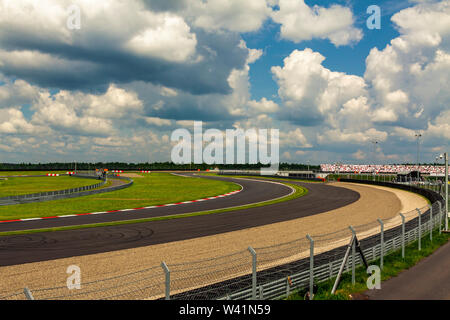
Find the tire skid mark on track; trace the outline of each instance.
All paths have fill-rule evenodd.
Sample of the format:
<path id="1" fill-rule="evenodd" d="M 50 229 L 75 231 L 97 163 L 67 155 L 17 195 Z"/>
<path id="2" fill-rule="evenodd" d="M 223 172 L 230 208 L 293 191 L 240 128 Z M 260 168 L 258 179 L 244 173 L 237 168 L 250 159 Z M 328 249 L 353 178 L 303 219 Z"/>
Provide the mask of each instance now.
<path id="1" fill-rule="evenodd" d="M 60 250 L 60 246 L 63 246 L 67 249 L 72 250 L 76 250 L 80 249 L 79 242 L 90 243 L 88 246 L 92 249 L 99 246 L 106 245 L 112 242 L 119 241 L 124 244 L 150 238 L 154 235 L 154 230 L 151 228 L 129 227 L 119 230 L 110 228 L 106 228 L 100 232 L 90 232 L 86 230 L 73 235 L 70 237 L 62 239 L 58 238 L 53 238 L 38 234 L 20 235 L 12 237 L 5 237 L 4 239 L 0 239 L 0 251 L 5 250 L 26 251 L 31 249 L 34 250 L 47 252 L 48 251 Z M 86 249 L 85 245 L 82 246 Z"/>

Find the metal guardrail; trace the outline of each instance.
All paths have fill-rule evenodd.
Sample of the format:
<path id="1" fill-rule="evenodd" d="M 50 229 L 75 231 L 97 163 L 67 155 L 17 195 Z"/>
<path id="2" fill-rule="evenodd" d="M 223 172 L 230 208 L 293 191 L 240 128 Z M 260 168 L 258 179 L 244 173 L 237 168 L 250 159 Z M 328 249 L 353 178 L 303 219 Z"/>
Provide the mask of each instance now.
<path id="1" fill-rule="evenodd" d="M 113 175 L 107 175 L 109 177 L 129 181 L 126 183 L 121 185 L 106 187 L 101 189 L 108 181 L 102 179 L 100 183 L 92 185 L 62 190 L 15 196 L 0 198 L 0 206 L 14 205 L 28 203 L 72 198 L 97 194 L 115 191 L 130 187 L 134 183 L 131 178 Z M 77 174 L 79 175 L 71 175 L 74 177 L 90 179 L 99 179 L 98 176 Z"/>
<path id="2" fill-rule="evenodd" d="M 99 188 L 106 184 L 106 180 L 102 180 L 99 183 L 91 185 L 80 187 L 61 190 L 52 191 L 29 194 L 10 196 L 0 198 L 0 206 L 11 205 L 52 200 L 66 198 L 66 196 L 74 194 L 79 194 L 82 192 L 91 190 Z M 76 177 L 90 179 L 99 179 L 95 176 L 75 175 L 71 176 Z"/>
<path id="3" fill-rule="evenodd" d="M 404 255 L 405 246 L 417 240 L 420 251 L 421 243 L 420 239 L 429 233 L 431 240 L 434 228 L 439 228 L 439 233 L 441 233 L 443 221 L 446 217 L 444 210 L 442 195 L 441 197 L 438 193 L 436 198 L 441 198 L 434 202 L 426 212 L 424 209 L 417 209 L 411 213 L 417 212 L 417 217 L 406 223 L 402 214 L 401 224 L 387 230 L 380 229 L 382 233 L 360 240 L 364 255 L 368 261 L 374 261 L 380 259 L 381 267 L 383 263 L 383 257 L 391 252 L 402 248 L 402 254 Z M 258 292 L 257 296 L 251 293 L 253 289 L 249 288 L 236 292 L 227 294 L 218 300 L 225 300 L 235 299 L 239 300 L 252 299 L 279 299 L 288 297 L 293 290 L 298 290 L 307 289 L 312 279 L 316 284 L 334 278 L 338 273 L 340 264 L 342 263 L 343 249 L 347 246 L 345 246 L 332 250 L 326 254 L 333 256 L 333 250 L 337 253 L 338 258 L 321 259 L 313 255 L 310 259 L 322 261 L 308 269 L 305 258 L 303 262 L 304 270 L 293 273 L 285 272 L 284 276 L 272 281 L 263 281 L 257 286 Z M 362 266 L 362 260 L 359 255 L 352 255 L 347 262 L 347 273 L 349 270 L 349 266 L 355 261 L 354 267 Z M 381 219 L 381 226 L 385 225 Z"/>
<path id="4" fill-rule="evenodd" d="M 268 247 L 256 248 L 241 251 L 225 256 L 179 264 L 164 264 L 125 274 L 113 276 L 82 283 L 82 290 L 70 290 L 64 285 L 45 288 L 28 288 L 34 299 L 218 299 L 279 299 L 288 296 L 294 291 L 308 288 L 312 281 L 316 283 L 330 279 L 337 275 L 350 239 L 353 233 L 350 229 L 343 229 L 328 234 L 310 235 L 311 240 L 304 238 Z M 379 220 L 362 225 L 352 227 L 358 238 L 367 261 L 381 260 L 392 251 L 400 249 L 413 242 L 418 240 L 425 235 L 433 236 L 433 230 L 442 230 L 442 224 L 445 217 L 441 196 L 433 192 L 427 195 L 434 195 L 437 199 L 432 205 L 405 213 L 389 219 Z M 350 272 L 362 263 L 360 256 L 350 255 L 345 267 L 345 272 Z M 4 296 L 0 299 L 22 299 L 26 296 L 22 291 Z"/>
<path id="5" fill-rule="evenodd" d="M 289 276 L 280 278 L 276 280 L 258 285 L 258 292 L 257 299 L 282 299 L 288 297 L 295 290 L 308 289 L 311 274 L 313 274 L 315 284 L 334 278 L 338 274 L 339 268 L 342 262 L 342 258 L 330 260 L 328 263 L 322 263 L 316 266 L 312 269 L 307 269 Z M 367 261 L 371 262 L 380 259 L 392 252 L 401 249 L 402 245 L 406 246 L 420 239 L 420 234 L 423 235 L 429 234 L 430 221 L 409 231 L 404 234 L 398 235 L 385 241 L 384 244 L 379 243 L 362 250 Z M 244 290 L 229 294 L 218 299 L 220 300 L 249 300 L 253 299 L 251 287 Z M 358 255 L 354 256 L 350 255 L 347 264 L 346 272 L 350 272 L 349 265 L 353 265 L 353 258 L 355 261 L 355 268 L 363 265 L 362 258 Z M 431 223 L 435 228 L 438 218 L 432 218 Z"/>

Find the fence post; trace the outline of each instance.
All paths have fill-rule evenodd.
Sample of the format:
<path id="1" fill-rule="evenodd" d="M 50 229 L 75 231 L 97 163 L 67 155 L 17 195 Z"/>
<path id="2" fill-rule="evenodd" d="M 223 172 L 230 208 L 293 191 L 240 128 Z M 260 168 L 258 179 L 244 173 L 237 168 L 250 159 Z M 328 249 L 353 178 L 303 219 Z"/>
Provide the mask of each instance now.
<path id="1" fill-rule="evenodd" d="M 309 282 L 309 296 L 310 300 L 313 300 L 314 295 L 313 291 L 314 279 L 314 241 L 308 233 L 306 236 L 306 237 L 310 242 L 310 263 Z"/>
<path id="2" fill-rule="evenodd" d="M 433 207 L 432 205 L 428 205 L 429 209 L 429 215 L 430 231 L 430 240 L 432 243 L 433 223 Z"/>
<path id="3" fill-rule="evenodd" d="M 288 298 L 290 294 L 290 280 L 289 275 L 286 279 L 286 298 Z"/>
<path id="4" fill-rule="evenodd" d="M 29 288 L 27 287 L 24 288 L 24 293 L 27 300 L 35 300 Z"/>
<path id="5" fill-rule="evenodd" d="M 420 209 L 416 208 L 416 209 L 418 213 L 418 250 L 421 251 L 421 228 L 422 230 L 421 225 L 421 213 Z"/>
<path id="6" fill-rule="evenodd" d="M 165 273 L 165 300 L 170 300 L 170 271 L 166 263 L 164 262 L 162 262 L 161 265 Z"/>
<path id="7" fill-rule="evenodd" d="M 351 229 L 352 235 L 355 239 L 355 241 L 353 241 L 352 248 L 352 285 L 355 285 L 356 282 L 355 277 L 355 266 L 356 246 L 356 233 L 352 226 L 349 226 L 350 231 Z"/>
<path id="8" fill-rule="evenodd" d="M 443 233 L 442 232 L 442 206 L 440 201 L 438 201 L 439 209 L 439 214 L 438 212 L 439 220 L 439 234 Z"/>
<path id="9" fill-rule="evenodd" d="M 402 257 L 404 260 L 405 256 L 405 217 L 401 212 L 400 214 L 402 221 L 402 238 L 401 242 L 402 244 Z"/>
<path id="10" fill-rule="evenodd" d="M 255 300 L 257 299 L 257 255 L 255 250 L 250 246 L 249 245 L 248 249 L 252 256 L 252 299 Z"/>
<path id="11" fill-rule="evenodd" d="M 384 251 L 384 224 L 381 219 L 377 219 L 380 224 L 380 238 L 381 236 L 380 243 L 380 267 L 381 271 L 383 269 Z"/>

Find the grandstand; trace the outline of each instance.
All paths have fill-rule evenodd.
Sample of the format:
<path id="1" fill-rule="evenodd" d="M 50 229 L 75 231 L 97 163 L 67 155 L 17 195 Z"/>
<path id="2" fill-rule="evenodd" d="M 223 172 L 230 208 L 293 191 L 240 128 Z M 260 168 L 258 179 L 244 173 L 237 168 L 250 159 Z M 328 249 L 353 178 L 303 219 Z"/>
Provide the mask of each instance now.
<path id="1" fill-rule="evenodd" d="M 342 164 L 321 164 L 320 168 L 322 172 L 333 173 L 361 173 L 394 174 L 414 171 L 418 171 L 422 174 L 430 175 L 435 176 L 444 176 L 445 172 L 445 166 L 422 165 L 416 166 L 418 165 L 364 165 Z"/>

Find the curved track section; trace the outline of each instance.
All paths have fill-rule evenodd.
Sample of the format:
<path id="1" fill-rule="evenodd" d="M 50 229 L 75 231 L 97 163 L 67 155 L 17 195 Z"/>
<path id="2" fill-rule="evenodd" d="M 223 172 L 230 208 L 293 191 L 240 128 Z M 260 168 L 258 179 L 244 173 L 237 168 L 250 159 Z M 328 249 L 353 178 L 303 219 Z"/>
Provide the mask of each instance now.
<path id="1" fill-rule="evenodd" d="M 62 231 L 31 234 L 27 235 L 0 237 L 0 266 L 4 266 L 112 251 L 145 246 L 195 238 L 275 223 L 312 215 L 331 210 L 353 203 L 359 199 L 359 194 L 351 190 L 322 184 L 314 184 L 291 181 L 294 183 L 306 187 L 309 191 L 307 195 L 296 199 L 266 206 L 193 217 L 146 222 L 136 224 Z M 288 187 L 263 181 L 245 180 L 239 179 L 239 183 L 243 185 L 248 190 L 247 196 L 253 193 L 255 198 L 276 198 L 277 193 L 286 194 Z M 249 202 L 244 191 L 235 196 L 219 199 L 222 208 L 233 206 L 240 202 Z M 172 214 L 170 207 L 162 208 Z M 222 179 L 233 180 L 233 179 L 218 177 L 214 179 Z"/>
<path id="2" fill-rule="evenodd" d="M 199 201 L 191 203 L 181 203 L 174 206 L 155 206 L 125 211 L 119 211 L 102 212 L 98 214 L 71 216 L 59 219 L 50 219 L 22 221 L 16 221 L 0 224 L 0 232 L 37 229 L 100 223 L 168 216 L 233 207 L 251 204 L 270 200 L 289 195 L 293 191 L 290 187 L 277 183 L 264 181 L 241 179 L 230 179 L 219 177 L 205 177 L 209 179 L 232 181 L 242 186 L 242 191 L 229 197 L 217 198 L 206 201 Z"/>

